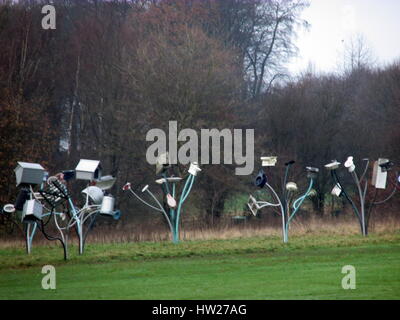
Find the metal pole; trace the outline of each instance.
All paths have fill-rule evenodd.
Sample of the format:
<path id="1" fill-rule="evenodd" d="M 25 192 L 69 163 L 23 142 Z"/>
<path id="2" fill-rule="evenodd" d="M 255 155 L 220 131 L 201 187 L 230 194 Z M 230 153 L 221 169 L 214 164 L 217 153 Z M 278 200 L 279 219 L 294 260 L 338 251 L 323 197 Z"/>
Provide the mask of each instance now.
<path id="1" fill-rule="evenodd" d="M 273 188 L 268 183 L 264 184 L 268 187 L 273 194 L 277 200 L 279 204 L 281 210 L 282 220 L 282 226 L 283 242 L 286 243 L 288 242 L 287 235 L 286 236 L 285 219 L 284 212 L 285 212 L 284 208 L 282 204 L 281 200 Z"/>
<path id="2" fill-rule="evenodd" d="M 366 236 L 365 219 L 365 199 L 362 192 L 360 182 L 357 175 L 355 171 L 354 171 L 352 172 L 351 173 L 353 178 L 356 184 L 359 194 L 360 201 L 361 215 L 361 220 L 362 232 L 363 236 Z"/>
<path id="3" fill-rule="evenodd" d="M 285 227 L 285 231 L 286 229 L 286 225 L 289 217 L 288 216 L 288 208 L 286 186 L 288 176 L 291 164 L 289 164 L 286 166 L 284 179 L 282 189 L 282 206 L 284 211 L 283 212 Z M 287 243 L 288 240 L 288 234 L 289 233 L 285 232 L 285 237 Z"/>
<path id="4" fill-rule="evenodd" d="M 76 223 L 76 228 L 78 236 L 79 244 L 79 254 L 81 255 L 83 252 L 83 242 L 82 229 L 81 222 L 78 215 L 77 214 L 74 204 L 72 202 L 71 198 L 68 198 L 69 203 L 72 210 L 73 218 L 75 219 Z"/>
<path id="5" fill-rule="evenodd" d="M 28 224 L 30 223 L 26 224 L 26 240 L 27 250 L 27 254 L 30 254 L 31 252 L 31 245 L 30 228 L 30 224 Z"/>
<path id="6" fill-rule="evenodd" d="M 360 215 L 358 210 L 351 198 L 348 195 L 340 181 L 337 175 L 336 170 L 332 170 L 331 173 L 334 180 L 335 184 L 339 185 L 340 188 L 348 202 L 350 203 L 358 219 L 360 224 L 361 230 L 363 233 L 363 229 Z"/>
<path id="7" fill-rule="evenodd" d="M 166 218 L 172 234 L 174 233 L 173 229 L 174 230 L 170 220 L 168 216 L 163 207 L 158 200 L 151 191 L 147 188 L 146 190 L 150 195 L 156 202 L 160 208 L 163 213 L 165 218 Z"/>
<path id="8" fill-rule="evenodd" d="M 310 182 L 309 186 L 305 194 L 294 201 L 293 206 L 294 211 L 293 212 L 290 216 L 286 224 L 286 231 L 287 237 L 288 239 L 289 226 L 290 222 L 294 217 L 298 210 L 301 206 L 305 200 L 312 188 L 314 181 L 314 179 L 311 179 Z"/>
<path id="9" fill-rule="evenodd" d="M 176 216 L 175 227 L 175 231 L 176 241 L 174 241 L 174 243 L 178 243 L 179 241 L 179 226 L 180 214 L 183 202 L 185 201 L 187 197 L 190 192 L 194 181 L 194 176 L 190 174 L 186 181 L 184 188 L 181 194 L 181 198 L 178 205 Z"/>

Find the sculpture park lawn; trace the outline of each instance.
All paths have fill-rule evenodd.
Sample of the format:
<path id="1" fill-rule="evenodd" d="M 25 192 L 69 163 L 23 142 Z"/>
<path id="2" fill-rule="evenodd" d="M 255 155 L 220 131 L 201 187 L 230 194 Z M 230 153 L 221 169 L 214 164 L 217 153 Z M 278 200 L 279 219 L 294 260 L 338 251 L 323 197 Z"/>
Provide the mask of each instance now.
<path id="1" fill-rule="evenodd" d="M 249 238 L 225 240 L 189 241 L 174 244 L 167 242 L 154 242 L 107 244 L 88 244 L 84 256 L 77 256 L 77 245 L 70 247 L 71 257 L 67 262 L 62 260 L 62 249 L 57 245 L 33 247 L 32 256 L 27 256 L 23 247 L 0 248 L 0 299 L 222 299 L 400 299 L 400 232 L 389 234 L 371 235 L 365 238 L 358 235 L 312 235 L 291 238 L 289 244 L 284 245 L 279 238 Z M 45 275 L 41 273 L 42 267 L 47 264 L 54 265 L 56 270 L 56 290 L 43 290 L 40 283 Z M 356 290 L 346 290 L 342 289 L 342 268 L 347 264 L 356 268 Z"/>

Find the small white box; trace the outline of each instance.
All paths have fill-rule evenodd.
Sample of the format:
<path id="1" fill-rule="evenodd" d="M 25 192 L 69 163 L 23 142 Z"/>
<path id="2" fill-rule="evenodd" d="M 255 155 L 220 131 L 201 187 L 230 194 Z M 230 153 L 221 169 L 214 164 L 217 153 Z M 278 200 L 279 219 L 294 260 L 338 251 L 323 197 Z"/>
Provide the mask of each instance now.
<path id="1" fill-rule="evenodd" d="M 96 160 L 93 160 L 81 159 L 75 169 L 76 173 L 76 179 L 81 180 L 87 180 L 92 181 L 96 179 L 100 179 L 101 177 L 101 168 L 100 161 Z"/>
<path id="2" fill-rule="evenodd" d="M 335 170 L 339 168 L 340 164 L 338 161 L 335 160 L 330 163 L 325 165 L 325 168 L 329 170 Z"/>
<path id="3" fill-rule="evenodd" d="M 332 190 L 331 193 L 331 194 L 335 196 L 340 197 L 341 193 L 342 195 L 342 190 L 340 186 L 337 183 Z"/>
<path id="4" fill-rule="evenodd" d="M 41 203 L 35 199 L 31 199 L 33 200 L 27 200 L 24 205 L 22 215 L 22 221 L 28 221 L 37 219 L 41 221 L 42 217 L 43 207 Z"/>
<path id="5" fill-rule="evenodd" d="M 198 166 L 197 162 L 193 162 L 195 163 L 191 163 L 188 171 L 191 175 L 196 176 L 197 176 L 197 173 L 201 171 L 200 167 Z"/>
<path id="6" fill-rule="evenodd" d="M 39 164 L 35 163 L 20 162 L 16 162 L 19 164 L 17 166 L 14 170 L 16 177 L 16 185 L 25 184 L 37 185 L 42 183 L 44 178 L 45 172 L 44 168 Z"/>
<path id="7" fill-rule="evenodd" d="M 277 157 L 275 156 L 271 156 L 269 157 L 261 157 L 262 165 L 262 167 L 271 166 L 275 166 L 277 162 Z"/>
<path id="8" fill-rule="evenodd" d="M 374 164 L 372 178 L 372 185 L 376 187 L 374 188 L 381 189 L 386 189 L 387 173 L 388 172 L 383 172 L 381 167 L 379 165 L 387 162 L 390 160 L 381 158 L 374 162 Z"/>

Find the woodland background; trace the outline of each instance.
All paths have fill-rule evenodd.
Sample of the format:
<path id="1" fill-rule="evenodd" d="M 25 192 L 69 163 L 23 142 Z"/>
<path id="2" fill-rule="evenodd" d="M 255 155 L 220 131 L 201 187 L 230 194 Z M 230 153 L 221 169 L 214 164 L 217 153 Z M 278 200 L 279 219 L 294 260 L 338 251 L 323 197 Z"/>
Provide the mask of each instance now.
<path id="1" fill-rule="evenodd" d="M 299 17 L 307 2 L 299 0 L 135 0 L 131 1 L 51 0 L 57 11 L 56 30 L 43 30 L 41 7 L 49 1 L 0 1 L 0 204 L 13 203 L 16 195 L 14 169 L 17 161 L 39 162 L 53 174 L 66 169 L 74 169 L 80 158 L 101 160 L 105 172 L 118 177 L 117 184 L 112 191 L 123 213 L 122 221 L 142 221 L 155 218 L 147 209 L 120 189 L 127 180 L 137 189 L 150 182 L 154 191 L 155 168 L 146 163 L 145 154 L 149 143 L 145 143 L 146 132 L 153 128 L 168 129 L 168 120 L 177 120 L 180 128 L 255 129 L 255 172 L 260 164 L 258 160 L 260 155 L 278 155 L 279 167 L 268 175 L 280 187 L 283 162 L 293 159 L 297 161 L 292 179 L 304 188 L 307 182 L 304 167 L 310 165 L 321 168 L 317 186 L 318 195 L 304 214 L 322 216 L 333 215 L 347 210 L 345 204 L 328 196 L 333 184 L 323 165 L 334 159 L 342 162 L 351 154 L 360 168 L 362 158 L 386 157 L 400 164 L 400 60 L 389 65 L 377 65 L 360 35 L 348 46 L 337 71 L 329 74 L 314 72 L 312 67 L 295 77 L 288 74 L 284 64 L 297 53 L 294 43 L 296 27 L 309 25 Z M 241 177 L 234 175 L 234 165 L 204 165 L 188 201 L 184 217 L 214 224 L 232 212 L 227 206 L 234 199 L 242 199 L 238 211 L 242 210 L 249 194 L 255 191 L 251 176 Z M 397 196 L 384 210 L 397 212 L 400 202 Z M 78 199 L 81 187 L 74 187 L 73 192 Z M 346 171 L 342 170 L 343 180 L 351 179 Z"/>

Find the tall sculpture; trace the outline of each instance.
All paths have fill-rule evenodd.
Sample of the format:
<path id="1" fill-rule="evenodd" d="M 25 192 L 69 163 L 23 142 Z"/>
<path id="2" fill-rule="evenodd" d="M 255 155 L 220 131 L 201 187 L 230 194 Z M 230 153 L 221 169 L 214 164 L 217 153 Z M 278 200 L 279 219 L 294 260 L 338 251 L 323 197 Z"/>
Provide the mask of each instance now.
<path id="1" fill-rule="evenodd" d="M 75 170 L 69 170 L 63 171 L 53 176 L 48 177 L 48 174 L 40 164 L 19 162 L 15 170 L 16 179 L 19 190 L 15 203 L 5 205 L 2 210 L 3 217 L 17 225 L 22 224 L 22 228 L 26 242 L 27 253 L 30 254 L 32 250 L 32 242 L 37 230 L 41 231 L 47 240 L 59 240 L 63 248 L 65 261 L 68 256 L 68 238 L 70 230 L 75 229 L 79 242 L 79 254 L 83 254 L 86 240 L 89 233 L 92 229 L 97 217 L 101 215 L 120 219 L 120 210 L 114 210 L 114 199 L 108 192 L 115 182 L 115 178 L 108 176 L 102 177 L 100 161 L 82 159 Z M 83 206 L 79 207 L 73 199 L 66 184 L 73 179 L 88 180 L 88 186 L 82 192 L 85 198 Z M 57 230 L 58 236 L 50 235 L 51 226 Z"/>
<path id="2" fill-rule="evenodd" d="M 248 207 L 255 216 L 259 210 L 266 207 L 275 207 L 279 208 L 282 219 L 282 226 L 283 242 L 287 244 L 289 236 L 289 229 L 290 223 L 293 219 L 307 197 L 314 196 L 316 195 L 316 191 L 312 189 L 319 172 L 319 168 L 310 167 L 306 167 L 307 177 L 309 180 L 309 184 L 307 189 L 303 194 L 299 195 L 297 184 L 294 182 L 288 182 L 290 170 L 295 161 L 290 161 L 285 164 L 285 173 L 283 183 L 283 187 L 280 194 L 274 189 L 268 181 L 268 179 L 263 169 L 260 170 L 255 180 L 255 185 L 261 188 L 266 188 L 269 193 L 276 202 L 274 203 L 263 201 L 257 201 L 251 194 L 249 198 Z M 277 161 L 277 157 L 261 157 L 262 167 L 274 167 Z"/>
<path id="3" fill-rule="evenodd" d="M 184 178 L 176 176 L 174 172 L 174 166 L 169 163 L 168 153 L 165 153 L 159 156 L 156 166 L 156 171 L 157 179 L 155 182 L 160 185 L 163 193 L 163 201 L 158 200 L 156 196 L 151 191 L 149 185 L 146 185 L 142 190 L 154 203 L 152 204 L 145 200 L 134 191 L 132 190 L 131 183 L 127 182 L 123 188 L 124 191 L 129 191 L 140 201 L 154 210 L 162 213 L 168 224 L 172 236 L 172 240 L 174 243 L 178 243 L 180 238 L 179 233 L 179 229 L 182 207 L 192 189 L 196 176 L 201 170 L 196 162 L 190 164 L 186 177 Z M 178 184 L 182 184 L 185 183 L 179 195 L 178 190 Z M 160 204 L 163 202 L 164 205 Z"/>
<path id="4" fill-rule="evenodd" d="M 337 160 L 333 160 L 329 163 L 325 165 L 325 168 L 331 172 L 331 176 L 335 185 L 331 192 L 332 195 L 345 198 L 351 206 L 359 222 L 362 235 L 366 236 L 368 233 L 368 229 L 371 212 L 374 206 L 385 203 L 393 197 L 398 187 L 400 182 L 398 173 L 395 174 L 395 178 L 392 182 L 393 188 L 389 195 L 380 201 L 376 201 L 378 190 L 385 190 L 386 188 L 388 177 L 388 173 L 395 164 L 389 160 L 381 158 L 374 162 L 371 180 L 368 179 L 368 173 L 370 165 L 370 162 L 368 158 L 362 159 L 365 163 L 361 176 L 358 175 L 356 169 L 352 156 L 349 156 L 343 165 L 348 171 L 352 177 L 355 186 L 357 191 L 355 193 L 358 197 L 358 204 L 354 201 L 351 195 L 340 180 L 337 171 L 341 164 Z M 372 198 L 367 206 L 367 193 L 369 183 L 375 188 L 373 199 Z"/>

